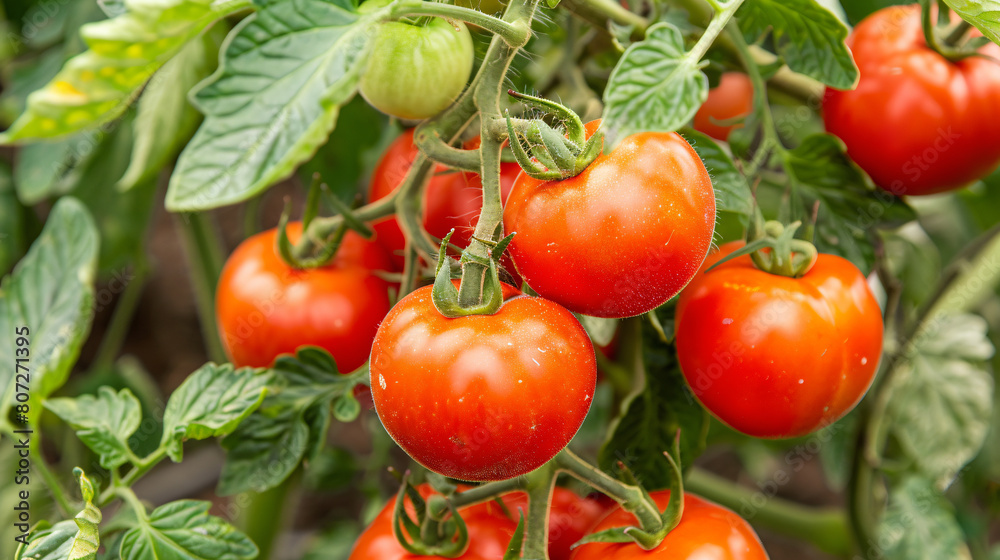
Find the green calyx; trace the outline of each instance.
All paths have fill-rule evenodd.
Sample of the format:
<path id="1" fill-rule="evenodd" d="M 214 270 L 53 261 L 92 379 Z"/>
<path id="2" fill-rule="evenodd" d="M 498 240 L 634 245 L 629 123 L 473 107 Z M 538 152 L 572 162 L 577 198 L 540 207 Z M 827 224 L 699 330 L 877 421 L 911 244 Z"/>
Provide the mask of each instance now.
<path id="1" fill-rule="evenodd" d="M 516 160 L 527 175 L 542 180 L 562 180 L 578 175 L 600 155 L 603 148 L 603 132 L 597 131 L 587 140 L 585 128 L 579 116 L 558 103 L 509 90 L 509 95 L 527 105 L 553 115 L 565 126 L 565 134 L 540 119 L 513 119 L 506 114 L 506 121 L 510 144 Z"/>
<path id="2" fill-rule="evenodd" d="M 449 558 L 456 558 L 465 553 L 469 544 L 468 530 L 466 524 L 454 506 L 439 496 L 433 503 L 437 514 L 432 514 L 430 505 L 409 482 L 408 472 L 404 477 L 396 498 L 393 514 L 393 533 L 402 548 L 411 554 L 422 556 L 433 556 Z M 416 519 L 412 518 L 406 511 L 405 502 L 407 497 L 413 505 Z"/>
<path id="3" fill-rule="evenodd" d="M 452 318 L 474 315 L 490 315 L 496 313 L 503 303 L 502 283 L 499 278 L 498 265 L 500 257 L 513 237 L 513 233 L 496 243 L 473 236 L 473 242 L 489 246 L 488 256 L 484 258 L 474 255 L 472 251 L 467 250 L 463 252 L 460 262 L 463 266 L 469 263 L 475 263 L 485 268 L 486 272 L 480 292 L 482 296 L 479 303 L 471 306 L 463 306 L 459 301 L 459 289 L 452 283 L 450 262 L 447 253 L 447 247 L 454 232 L 453 228 L 442 241 L 439 251 L 434 284 L 432 290 L 432 300 L 435 306 L 442 315 Z"/>
<path id="4" fill-rule="evenodd" d="M 808 241 L 794 237 L 802 223 L 797 221 L 786 226 L 775 220 L 764 222 L 758 213 L 757 219 L 751 221 L 748 233 L 748 242 L 746 246 L 728 255 L 708 269 L 709 271 L 729 260 L 749 254 L 757 268 L 768 273 L 794 278 L 798 278 L 809 272 L 818 257 L 818 252 L 813 244 Z"/>

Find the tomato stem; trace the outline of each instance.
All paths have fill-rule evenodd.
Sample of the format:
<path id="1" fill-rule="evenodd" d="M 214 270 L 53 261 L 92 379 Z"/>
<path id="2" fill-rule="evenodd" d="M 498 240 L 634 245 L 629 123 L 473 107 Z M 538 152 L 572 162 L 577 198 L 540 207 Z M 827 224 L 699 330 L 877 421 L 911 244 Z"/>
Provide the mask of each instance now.
<path id="1" fill-rule="evenodd" d="M 406 0 L 399 0 L 389 12 L 390 19 L 399 19 L 411 16 L 435 16 L 453 20 L 458 20 L 478 26 L 500 37 L 510 45 L 518 48 L 526 45 L 530 37 L 531 32 L 529 27 L 519 25 L 484 13 L 477 10 L 444 3 Z"/>
<path id="2" fill-rule="evenodd" d="M 686 476 L 686 486 L 688 490 L 731 509 L 756 525 L 766 527 L 794 537 L 806 540 L 824 551 L 839 556 L 848 556 L 851 551 L 851 541 L 847 517 L 843 510 L 832 508 L 810 508 L 789 502 L 777 497 L 769 497 L 759 508 L 755 503 L 761 492 L 744 487 L 701 469 L 694 468 Z"/>
<path id="3" fill-rule="evenodd" d="M 522 558 L 526 560 L 548 560 L 549 509 L 551 504 L 552 494 L 558 472 L 555 461 L 550 461 L 538 469 L 527 475 L 526 487 L 529 501 L 525 539 Z"/>
<path id="4" fill-rule="evenodd" d="M 192 270 L 191 279 L 195 293 L 199 320 L 207 353 L 211 360 L 219 363 L 227 361 L 220 338 L 215 318 L 215 290 L 224 262 L 224 254 L 220 237 L 215 223 L 208 214 L 194 212 L 182 214 L 174 214 L 186 256 Z"/>
<path id="5" fill-rule="evenodd" d="M 640 487 L 623 483 L 591 465 L 576 455 L 567 448 L 561 451 L 554 459 L 558 468 L 612 498 L 639 520 L 642 529 L 648 532 L 656 532 L 662 527 L 661 513 L 655 503 L 648 499 L 646 494 Z"/>

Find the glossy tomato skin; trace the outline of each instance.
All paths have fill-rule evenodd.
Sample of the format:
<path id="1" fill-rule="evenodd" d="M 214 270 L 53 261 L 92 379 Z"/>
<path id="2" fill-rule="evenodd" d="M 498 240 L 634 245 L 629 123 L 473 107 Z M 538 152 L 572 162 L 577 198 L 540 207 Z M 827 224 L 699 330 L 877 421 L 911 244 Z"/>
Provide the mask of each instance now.
<path id="1" fill-rule="evenodd" d="M 737 257 L 706 273 L 699 273 L 679 297 L 676 316 L 678 357 L 681 369 L 695 395 L 715 416 L 738 431 L 755 437 L 774 438 L 802 436 L 832 423 L 850 411 L 864 395 L 875 376 L 882 351 L 883 326 L 881 310 L 860 271 L 846 259 L 821 253 L 812 269 L 800 278 L 789 278 L 757 270 L 749 256 Z M 706 268 L 741 246 L 743 242 L 731 242 L 706 260 Z"/>
<path id="2" fill-rule="evenodd" d="M 768 556 L 755 532 L 746 521 L 732 511 L 689 493 L 684 494 L 684 511 L 680 523 L 671 531 L 657 548 L 646 552 L 633 543 L 590 543 L 579 546 L 571 556 L 572 560 L 631 560 L 639 558 L 670 560 L 767 560 Z M 630 513 L 619 507 L 614 510 L 595 527 L 593 532 L 630 525 L 638 527 L 638 520 Z M 651 492 L 652 497 L 661 510 L 665 509 L 669 500 L 670 490 Z"/>
<path id="3" fill-rule="evenodd" d="M 460 511 L 469 531 L 469 549 L 458 559 L 465 560 L 496 560 L 502 558 L 516 527 L 517 512 L 519 508 L 527 511 L 528 502 L 524 493 L 513 493 L 502 496 L 502 500 L 514 518 L 507 517 L 499 505 L 492 501 L 464 508 Z M 554 487 L 549 519 L 549 560 L 568 560 L 570 556 L 570 546 L 582 537 L 605 512 L 604 506 L 597 501 L 579 497 L 567 488 Z M 441 558 L 411 555 L 400 546 L 392 532 L 391 522 L 395 501 L 394 497 L 358 539 L 349 560 L 419 560 L 423 558 Z M 425 498 L 433 493 L 427 484 L 417 488 Z"/>
<path id="4" fill-rule="evenodd" d="M 376 410 L 389 435 L 417 462 L 438 473 L 461 480 L 480 481 L 507 479 L 530 472 L 549 460 L 569 442 L 579 428 L 590 407 L 596 383 L 595 354 L 589 338 L 572 313 L 547 300 L 520 295 L 516 289 L 505 285 L 505 302 L 496 314 L 449 319 L 440 314 L 431 302 L 431 286 L 418 289 L 402 299 L 382 322 L 371 350 L 371 384 Z"/>
<path id="5" fill-rule="evenodd" d="M 742 124 L 722 125 L 717 121 L 725 121 L 749 115 L 753 107 L 753 88 L 751 80 L 746 74 L 739 72 L 724 72 L 718 86 L 710 90 L 707 98 L 697 112 L 693 120 L 693 128 L 715 139 L 725 141 L 733 129 L 742 127 Z"/>
<path id="6" fill-rule="evenodd" d="M 516 234 L 508 248 L 519 273 L 537 293 L 573 311 L 599 317 L 627 317 L 644 313 L 666 302 L 684 287 L 699 268 L 710 247 L 715 225 L 715 198 L 710 178 L 699 156 L 683 138 L 674 133 L 639 133 L 626 138 L 609 154 L 599 156 L 580 175 L 561 181 L 541 181 L 521 173 L 508 197 L 504 215 L 504 232 Z M 596 123 L 589 123 L 588 130 L 593 131 Z"/>
<path id="7" fill-rule="evenodd" d="M 437 166 L 434 177 L 430 181 L 425 191 L 423 225 L 425 230 L 436 238 L 443 238 L 453 227 L 456 231 L 451 240 L 454 245 L 465 247 L 469 244 L 482 207 L 482 184 L 478 174 L 466 172 L 450 172 L 443 166 Z M 369 189 L 369 201 L 375 201 L 385 197 L 400 185 L 419 152 L 413 142 L 414 129 L 408 129 L 396 138 L 380 159 L 373 173 Z M 396 218 L 390 215 L 373 223 L 378 242 L 390 252 L 395 266 L 401 271 L 404 260 L 405 238 Z M 505 199 L 520 171 L 518 164 L 507 162 L 501 164 L 501 196 Z M 468 150 L 478 148 L 478 138 L 465 145 Z"/>
<path id="8" fill-rule="evenodd" d="M 387 22 L 379 24 L 371 46 L 366 68 L 361 78 L 359 91 L 372 106 L 387 114 L 405 119 L 423 119 L 436 115 L 450 105 L 464 89 L 470 77 L 474 60 L 474 48 L 471 35 L 464 23 L 432 17 L 427 24 L 421 26 L 403 22 Z"/>
<path id="9" fill-rule="evenodd" d="M 927 47 L 922 33 L 919 5 L 887 7 L 866 18 L 854 29 L 848 41 L 860 71 L 860 82 L 854 91 L 827 89 L 823 102 L 823 112 L 827 130 L 844 141 L 852 158 L 883 188 L 899 195 L 926 195 L 959 188 L 987 174 L 1000 163 L 1000 104 L 1000 63 L 975 56 L 954 64 Z M 990 42 L 979 51 L 995 58 L 1000 56 L 1000 48 Z"/>
<path id="10" fill-rule="evenodd" d="M 383 248 L 353 232 L 348 232 L 334 260 L 326 267 L 304 270 L 292 269 L 281 259 L 276 250 L 276 228 L 253 236 L 241 243 L 227 260 L 218 283 L 216 302 L 216 315 L 222 341 L 228 356 L 235 366 L 267 367 L 280 354 L 293 353 L 299 346 L 313 345 L 325 348 L 333 355 L 341 372 L 350 372 L 365 362 L 379 323 L 390 309 L 389 283 L 375 275 L 373 271 L 391 269 L 389 258 Z M 288 234 L 293 243 L 301 236 L 301 223 L 288 223 Z"/>

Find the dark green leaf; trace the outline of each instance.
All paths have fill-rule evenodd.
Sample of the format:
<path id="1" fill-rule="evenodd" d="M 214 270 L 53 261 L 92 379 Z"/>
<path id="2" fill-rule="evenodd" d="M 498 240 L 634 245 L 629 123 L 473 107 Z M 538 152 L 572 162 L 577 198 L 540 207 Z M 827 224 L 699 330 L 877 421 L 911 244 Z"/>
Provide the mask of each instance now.
<path id="1" fill-rule="evenodd" d="M 945 0 L 949 7 L 957 13 L 965 20 L 978 28 L 988 38 L 995 43 L 1000 44 L 1000 1 L 996 0 Z"/>
<path id="2" fill-rule="evenodd" d="M 845 44 L 848 33 L 846 25 L 827 9 L 814 0 L 747 0 L 738 10 L 736 17 L 740 27 L 749 42 L 755 42 L 770 29 L 777 52 L 793 71 L 806 75 L 838 89 L 852 89 L 858 81 L 859 72 L 851 53 Z"/>
<path id="3" fill-rule="evenodd" d="M 893 397 L 887 411 L 887 423 L 904 451 L 922 474 L 943 488 L 949 484 L 966 463 L 975 457 L 985 441 L 992 412 L 993 380 L 984 363 L 993 355 L 993 346 L 986 336 L 987 326 L 986 321 L 974 314 L 940 315 L 933 323 L 924 325 L 913 342 L 908 360 L 891 380 Z"/>
<path id="4" fill-rule="evenodd" d="M 599 465 L 606 470 L 614 470 L 618 462 L 622 462 L 648 490 L 667 488 L 671 481 L 669 464 L 662 453 L 672 450 L 677 431 L 681 430 L 681 464 L 686 470 L 705 448 L 709 419 L 708 414 L 691 393 L 687 386 L 676 359 L 674 346 L 661 343 L 657 335 L 646 329 L 645 340 L 646 388 L 623 406 L 624 414 L 609 427 L 609 439 L 599 452 Z"/>
<path id="5" fill-rule="evenodd" d="M 100 457 L 100 465 L 108 469 L 114 468 L 128 461 L 131 452 L 128 442 L 130 436 L 139 427 L 141 420 L 141 412 L 140 403 L 128 389 L 123 389 L 117 393 L 109 387 L 105 386 L 99 389 L 97 396 L 85 395 L 75 398 L 64 398 L 50 399 L 44 402 L 45 407 L 59 417 L 77 431 L 78 437 Z"/>
<path id="6" fill-rule="evenodd" d="M 225 43 L 225 61 L 216 73 L 194 94 L 197 106 L 207 117 L 181 156 L 172 176 L 167 196 L 167 207 L 174 211 L 200 210 L 244 201 L 292 173 L 299 164 L 309 159 L 334 127 L 340 107 L 354 95 L 377 11 L 362 17 L 338 3 L 321 0 L 291 0 L 272 4 L 242 22 Z"/>
<path id="7" fill-rule="evenodd" d="M 84 25 L 79 31 L 90 49 L 71 59 L 47 86 L 29 95 L 27 111 L 5 132 L 0 135 L 0 143 L 60 137 L 109 121 L 122 114 L 151 75 L 212 22 L 230 13 L 251 6 L 248 0 L 225 0 L 209 2 L 204 0 L 133 0 L 128 3 L 129 12 L 113 19 Z"/>
<path id="8" fill-rule="evenodd" d="M 94 293 L 93 283 L 95 274 L 99 243 L 97 230 L 88 212 L 78 200 L 66 197 L 60 200 L 54 207 L 40 236 L 32 245 L 28 253 L 0 286 L 0 332 L 12 333 L 0 338 L 0 355 L 15 357 L 15 328 L 26 327 L 30 330 L 31 358 L 30 382 L 33 414 L 40 412 L 40 401 L 63 385 L 89 331 L 93 313 Z M 0 360 L 0 408 L 5 414 L 13 396 L 15 377 L 15 363 L 13 359 Z"/>
<path id="9" fill-rule="evenodd" d="M 815 243 L 820 252 L 837 254 L 853 262 L 864 273 L 870 272 L 874 257 L 870 235 L 877 225 L 898 225 L 916 218 L 913 210 L 900 199 L 883 190 L 874 188 L 868 178 L 847 158 L 843 143 L 835 137 L 827 134 L 809 136 L 799 147 L 785 153 L 784 164 L 792 181 L 797 183 L 808 208 L 815 200 L 820 203 Z"/>
<path id="10" fill-rule="evenodd" d="M 143 521 L 140 527 L 129 530 L 121 541 L 121 560 L 248 560 L 257 557 L 258 549 L 248 537 L 220 518 L 207 514 L 211 503 L 205 501 L 181 500 L 158 507 L 150 515 L 148 521 Z"/>
<path id="11" fill-rule="evenodd" d="M 102 276 L 120 274 L 130 264 L 141 258 L 146 237 L 145 233 L 151 216 L 156 192 L 156 181 L 149 180 L 124 193 L 118 192 L 115 185 L 129 164 L 129 157 L 133 142 L 134 119 L 129 115 L 120 121 L 119 126 L 108 132 L 98 131 L 97 138 L 98 142 L 92 149 L 92 156 L 72 173 L 75 183 L 69 193 L 82 201 L 92 213 L 100 231 L 102 240 L 99 267 Z"/>
<path id="12" fill-rule="evenodd" d="M 192 373 L 184 383 L 174 391 L 167 403 L 163 420 L 164 427 L 161 444 L 167 447 L 168 454 L 176 463 L 182 458 L 182 440 L 187 439 L 202 439 L 227 435 L 259 406 L 265 395 L 270 376 L 249 368 L 234 370 L 231 364 L 218 365 L 209 363 Z"/>
<path id="13" fill-rule="evenodd" d="M 103 133 L 98 131 L 87 131 L 59 141 L 37 143 L 23 147 L 19 152 L 14 178 L 19 199 L 26 205 L 32 205 L 48 198 L 68 193 L 79 184 L 81 175 L 87 164 L 92 161 Z"/>
<path id="14" fill-rule="evenodd" d="M 134 144 L 131 153 L 130 164 L 118 183 L 119 189 L 127 191 L 138 184 L 155 179 L 160 170 L 175 157 L 194 133 L 201 119 L 201 114 L 188 102 L 187 93 L 214 71 L 217 65 L 219 48 L 230 28 L 226 25 L 220 24 L 212 27 L 201 37 L 189 42 L 150 79 L 139 99 L 135 122 Z"/>
<path id="15" fill-rule="evenodd" d="M 718 212 L 731 212 L 741 216 L 741 221 L 746 225 L 753 211 L 753 204 L 751 192 L 745 177 L 738 171 L 730 155 L 708 136 L 693 130 L 685 130 L 683 134 L 701 158 L 711 176 L 716 198 L 716 207 Z"/>
<path id="16" fill-rule="evenodd" d="M 971 560 L 971 556 L 963 538 L 963 534 L 947 502 L 934 488 L 930 481 L 915 477 L 908 477 L 890 491 L 889 505 L 878 527 L 877 541 L 882 557 L 888 560 Z"/>
<path id="17" fill-rule="evenodd" d="M 77 514 L 74 519 L 60 522 L 45 530 L 33 534 L 27 546 L 19 546 L 15 555 L 15 560 L 94 560 L 99 547 L 100 540 L 98 527 L 102 519 L 102 513 L 94 504 L 94 486 L 81 470 L 76 469 L 84 502 L 84 509 Z"/>
<path id="18" fill-rule="evenodd" d="M 261 492 L 281 483 L 289 476 L 303 459 L 315 459 L 325 444 L 333 402 L 341 402 L 348 398 L 356 405 L 352 392 L 355 381 L 339 374 L 332 356 L 325 350 L 314 347 L 301 347 L 295 356 L 280 356 L 272 368 L 274 374 L 271 391 L 259 409 L 221 443 L 228 453 L 217 491 L 222 496 L 250 490 Z"/>
<path id="19" fill-rule="evenodd" d="M 683 38 L 679 30 L 669 23 L 662 22 L 649 27 L 645 40 L 629 46 L 611 74 L 604 96 L 605 107 L 602 126 L 611 137 L 621 139 L 636 132 L 647 131 L 670 132 L 682 126 L 690 120 L 707 97 L 709 80 L 699 68 L 699 60 L 685 51 Z"/>
<path id="20" fill-rule="evenodd" d="M 17 198 L 10 168 L 0 160 L 0 275 L 5 275 L 22 256 L 27 247 L 27 219 L 26 210 Z"/>
<path id="21" fill-rule="evenodd" d="M 301 409 L 274 407 L 253 414 L 231 434 L 222 440 L 222 445 L 227 451 L 227 457 L 220 476 L 217 492 L 221 497 L 252 490 L 262 492 L 283 482 L 296 468 L 306 452 L 310 433 Z"/>

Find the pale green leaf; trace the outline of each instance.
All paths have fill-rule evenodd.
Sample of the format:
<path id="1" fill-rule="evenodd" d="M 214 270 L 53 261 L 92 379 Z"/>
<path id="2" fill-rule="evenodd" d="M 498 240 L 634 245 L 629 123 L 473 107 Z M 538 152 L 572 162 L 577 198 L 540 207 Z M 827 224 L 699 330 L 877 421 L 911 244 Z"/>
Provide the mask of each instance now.
<path id="1" fill-rule="evenodd" d="M 606 346 L 612 341 L 619 325 L 619 320 L 595 317 L 579 314 L 575 315 L 590 336 L 594 344 L 598 346 Z"/>
<path id="2" fill-rule="evenodd" d="M 793 71 L 806 75 L 838 89 L 852 89 L 858 81 L 859 72 L 852 55 L 845 43 L 848 33 L 846 25 L 832 13 L 814 0 L 747 0 L 738 10 L 736 17 L 740 27 L 749 42 L 754 42 L 770 30 L 777 52 Z"/>
<path id="3" fill-rule="evenodd" d="M 122 114 L 151 75 L 210 24 L 223 16 L 253 6 L 249 0 L 130 0 L 127 4 L 128 12 L 112 19 L 84 25 L 79 32 L 90 49 L 68 60 L 60 71 L 45 87 L 29 95 L 27 109 L 9 129 L 0 135 L 0 143 L 18 142 L 65 136 L 111 120 Z"/>
<path id="4" fill-rule="evenodd" d="M 911 346 L 908 360 L 892 379 L 893 396 L 887 411 L 887 422 L 903 450 L 914 463 L 917 469 L 941 488 L 948 486 L 965 464 L 975 457 L 985 442 L 992 412 L 993 380 L 984 362 L 993 355 L 993 347 L 986 335 L 988 325 L 980 316 L 966 314 L 939 315 L 933 325 L 925 325 Z"/>
<path id="5" fill-rule="evenodd" d="M 33 416 L 40 412 L 40 401 L 63 385 L 89 331 L 93 313 L 94 293 L 93 283 L 96 269 L 99 241 L 97 230 L 87 210 L 75 199 L 65 196 L 54 207 L 41 234 L 11 274 L 0 285 L 0 332 L 10 333 L 0 338 L 0 356 L 15 357 L 15 329 L 25 327 L 29 328 L 30 352 L 30 390 Z M 0 360 L 0 409 L 5 417 L 15 389 L 15 361 L 11 359 Z"/>
<path id="6" fill-rule="evenodd" d="M 117 393 L 109 387 L 103 386 L 98 389 L 98 396 L 86 395 L 75 398 L 64 398 L 50 399 L 44 402 L 44 406 L 77 431 L 77 436 L 100 457 L 101 466 L 110 469 L 125 463 L 131 454 L 128 441 L 133 432 L 138 428 L 142 417 L 140 403 L 127 387 Z"/>
<path id="7" fill-rule="evenodd" d="M 33 534 L 27 546 L 19 546 L 14 560 L 94 560 L 100 544 L 99 527 L 103 514 L 93 502 L 95 493 L 94 486 L 80 468 L 73 470 L 78 477 L 85 508 L 77 514 L 74 519 L 62 521 L 45 530 Z"/>
<path id="8" fill-rule="evenodd" d="M 877 541 L 881 558 L 888 560 L 971 560 L 971 555 L 965 543 L 962 531 L 952 512 L 948 503 L 934 488 L 931 482 L 918 477 L 909 477 L 891 489 L 889 505 L 877 529 Z"/>
<path id="9" fill-rule="evenodd" d="M 155 178 L 159 171 L 177 155 L 196 130 L 201 120 L 201 115 L 188 101 L 188 93 L 216 69 L 219 49 L 229 29 L 227 25 L 220 24 L 212 27 L 200 38 L 190 42 L 183 48 L 154 75 L 145 87 L 137 105 L 134 140 L 129 167 L 118 183 L 119 190 L 129 190 L 137 184 Z"/>
<path id="10" fill-rule="evenodd" d="M 649 27 L 644 40 L 630 46 L 614 68 L 604 93 L 605 108 L 602 127 L 614 138 L 620 139 L 637 132 L 648 131 L 671 132 L 682 126 L 690 120 L 708 96 L 708 79 L 699 67 L 699 60 L 685 50 L 683 38 L 679 30 L 669 23 L 662 22 Z"/>
<path id="11" fill-rule="evenodd" d="M 247 560 L 256 558 L 259 550 L 248 537 L 220 518 L 207 513 L 212 503 L 205 501 L 182 500 L 169 503 L 157 508 L 145 519 L 140 520 L 140 526 L 129 530 L 122 539 L 121 560 Z"/>
<path id="12" fill-rule="evenodd" d="M 217 365 L 209 362 L 194 372 L 172 394 L 167 403 L 163 419 L 163 433 L 161 445 L 166 446 L 168 455 L 177 463 L 182 459 L 182 442 L 186 439 L 202 439 L 229 434 L 259 406 L 265 395 L 270 376 L 249 368 L 233 369 L 231 364 Z"/>
<path id="13" fill-rule="evenodd" d="M 1000 1 L 996 0 L 945 0 L 949 7 L 957 13 L 965 20 L 979 29 L 988 38 L 995 43 L 1000 44 Z"/>
<path id="14" fill-rule="evenodd" d="M 360 17 L 348 5 L 322 0 L 291 0 L 270 5 L 242 22 L 224 44 L 225 60 L 215 74 L 194 94 L 197 107 L 206 115 L 203 123 L 181 155 L 170 181 L 166 203 L 171 211 L 201 210 L 243 201 L 291 174 L 298 165 L 310 158 L 334 127 L 340 107 L 354 95 L 377 12 Z"/>

